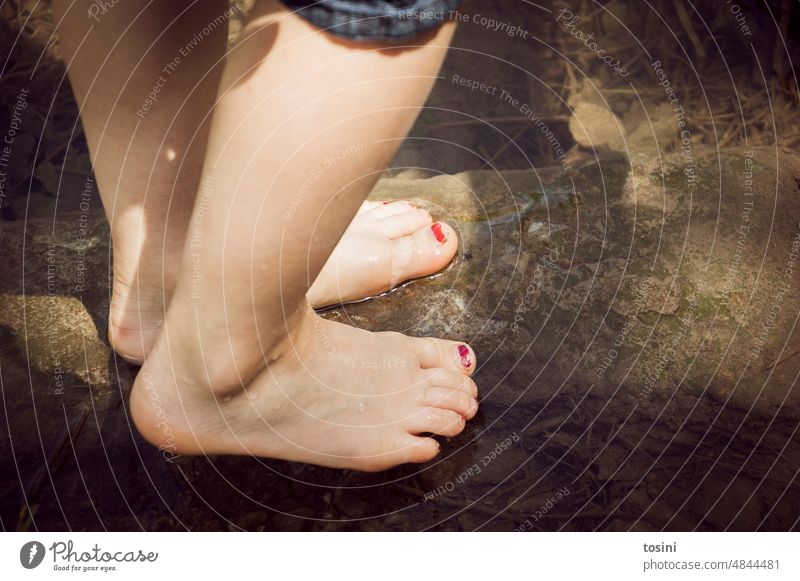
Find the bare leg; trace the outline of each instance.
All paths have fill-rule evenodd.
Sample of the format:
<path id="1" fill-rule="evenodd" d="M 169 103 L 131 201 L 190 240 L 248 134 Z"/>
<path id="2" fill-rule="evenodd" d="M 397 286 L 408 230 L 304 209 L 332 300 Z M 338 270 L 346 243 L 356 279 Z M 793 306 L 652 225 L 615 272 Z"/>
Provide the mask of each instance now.
<path id="1" fill-rule="evenodd" d="M 229 55 L 209 139 L 201 184 L 179 279 L 163 330 L 137 379 L 131 398 L 132 414 L 140 430 L 153 443 L 183 452 L 251 454 L 375 471 L 398 463 L 429 460 L 438 450 L 437 443 L 423 434 L 456 435 L 477 409 L 475 384 L 467 377 L 475 367 L 475 356 L 466 345 L 433 339 L 415 339 L 396 334 L 373 334 L 321 319 L 313 313 L 305 295 L 383 169 L 412 124 L 434 80 L 452 33 L 452 24 L 416 41 L 418 48 L 398 49 L 340 41 L 316 30 L 272 0 L 257 2 L 242 43 Z M 423 247 L 453 252 L 456 242 L 453 230 L 446 226 L 422 229 L 395 250 L 392 265 L 408 265 Z M 168 428 L 158 415 L 167 411 Z"/>
<path id="2" fill-rule="evenodd" d="M 141 363 L 156 339 L 178 275 L 186 231 L 198 186 L 210 116 L 224 60 L 227 40 L 227 1 L 182 0 L 159 5 L 145 0 L 120 3 L 104 14 L 88 15 L 95 3 L 87 0 L 54 0 L 53 7 L 63 50 L 69 66 L 69 78 L 79 101 L 100 192 L 111 225 L 114 248 L 114 281 L 109 323 L 109 340 L 117 352 L 130 361 Z M 396 246 L 404 244 L 404 239 L 431 224 L 431 216 L 404 203 L 376 209 L 367 204 L 308 294 L 313 307 L 322 307 L 378 294 L 407 279 L 430 274 L 444 267 L 453 257 L 431 247 L 420 253 L 413 262 L 393 272 L 389 266 Z M 156 89 L 155 101 L 148 101 L 148 95 Z"/>
<path id="3" fill-rule="evenodd" d="M 224 19 L 210 30 L 208 26 L 228 10 L 228 0 L 176 0 L 169 2 L 124 1 L 116 4 L 105 14 L 90 17 L 89 10 L 94 3 L 87 0 L 53 0 L 53 10 L 72 85 L 79 103 L 101 197 L 111 226 L 113 245 L 113 293 L 109 318 L 109 338 L 115 349 L 128 359 L 141 361 L 159 333 L 167 304 L 179 274 L 184 241 L 199 181 L 209 122 L 204 122 L 214 103 L 227 43 L 227 25 Z M 203 27 L 210 32 L 191 44 Z M 155 102 L 147 102 L 149 92 L 157 90 Z"/>

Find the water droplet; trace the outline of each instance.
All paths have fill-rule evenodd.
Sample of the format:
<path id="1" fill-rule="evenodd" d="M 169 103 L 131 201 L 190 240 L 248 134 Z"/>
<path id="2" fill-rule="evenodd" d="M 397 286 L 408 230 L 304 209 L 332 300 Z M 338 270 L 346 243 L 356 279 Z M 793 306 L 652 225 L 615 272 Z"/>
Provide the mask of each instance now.
<path id="1" fill-rule="evenodd" d="M 363 402 L 359 402 L 357 406 L 357 410 L 360 414 L 361 413 L 365 412 L 366 408 L 366 404 Z"/>
<path id="2" fill-rule="evenodd" d="M 231 395 L 227 395 L 223 397 L 222 401 L 225 403 L 229 402 L 232 398 L 232 396 Z"/>
<path id="3" fill-rule="evenodd" d="M 257 399 L 259 397 L 259 393 L 255 391 L 248 391 L 247 394 L 247 398 L 252 401 L 253 400 Z"/>

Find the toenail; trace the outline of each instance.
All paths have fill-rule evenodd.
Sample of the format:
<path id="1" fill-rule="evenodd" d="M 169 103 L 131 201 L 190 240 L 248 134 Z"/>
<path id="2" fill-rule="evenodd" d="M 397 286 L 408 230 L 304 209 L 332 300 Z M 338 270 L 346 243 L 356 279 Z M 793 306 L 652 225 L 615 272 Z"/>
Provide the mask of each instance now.
<path id="1" fill-rule="evenodd" d="M 470 356 L 470 352 L 467 346 L 462 344 L 458 346 L 458 350 L 462 365 L 469 370 L 472 367 L 473 363 Z"/>
<path id="2" fill-rule="evenodd" d="M 441 223 L 437 222 L 431 225 L 431 229 L 436 239 L 440 243 L 445 243 L 447 240 L 447 234 L 443 228 Z"/>

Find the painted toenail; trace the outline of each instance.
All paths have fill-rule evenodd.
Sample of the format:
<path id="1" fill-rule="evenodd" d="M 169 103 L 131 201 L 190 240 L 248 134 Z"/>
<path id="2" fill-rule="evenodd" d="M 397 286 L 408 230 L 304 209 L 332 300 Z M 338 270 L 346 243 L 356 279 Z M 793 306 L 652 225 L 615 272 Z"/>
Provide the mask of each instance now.
<path id="1" fill-rule="evenodd" d="M 459 345 L 458 350 L 462 365 L 469 370 L 473 364 L 471 359 L 470 354 L 469 348 L 465 345 Z"/>
<path id="2" fill-rule="evenodd" d="M 436 239 L 440 243 L 445 243 L 447 240 L 447 235 L 443 228 L 441 223 L 437 222 L 431 225 L 431 229 Z"/>

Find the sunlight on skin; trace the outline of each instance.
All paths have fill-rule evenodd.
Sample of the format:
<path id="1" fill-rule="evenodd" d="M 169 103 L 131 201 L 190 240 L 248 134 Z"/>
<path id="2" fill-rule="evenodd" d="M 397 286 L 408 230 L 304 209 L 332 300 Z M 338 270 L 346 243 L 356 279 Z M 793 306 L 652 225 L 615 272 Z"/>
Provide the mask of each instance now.
<path id="1" fill-rule="evenodd" d="M 203 219 L 202 244 L 195 249 L 202 264 L 202 284 L 193 286 L 192 256 L 187 253 L 163 329 L 136 380 L 130 399 L 132 417 L 144 437 L 157 446 L 174 445 L 179 453 L 245 454 L 371 471 L 403 463 L 429 461 L 440 449 L 430 435 L 456 436 L 477 411 L 477 387 L 469 377 L 475 370 L 476 355 L 466 344 L 434 338 L 414 338 L 395 333 L 375 334 L 318 317 L 306 299 L 310 279 L 314 280 L 413 123 L 436 77 L 454 28 L 447 24 L 405 48 L 358 44 L 328 37 L 272 0 L 256 4 L 262 10 L 243 30 L 242 41 L 229 53 L 209 137 L 201 183 L 216 184 L 215 194 L 195 213 Z M 386 266 L 387 284 L 400 275 L 396 265 L 409 265 L 424 250 L 448 263 L 458 241 L 448 226 L 429 223 L 429 214 L 404 213 L 418 229 L 402 243 L 386 242 L 391 251 Z M 354 148 L 346 163 L 331 164 L 314 180 L 308 180 L 309 170 Z M 154 414 L 153 393 L 171 428 L 166 436 Z M 381 225 L 402 235 L 410 231 L 380 220 Z"/>
<path id="2" fill-rule="evenodd" d="M 144 203 L 136 203 L 127 205 L 119 209 L 114 217 L 114 224 L 131 232 L 131 235 L 126 240 L 126 249 L 131 256 L 138 257 L 130 264 L 137 264 L 141 259 L 146 238 L 147 226 L 147 214 Z"/>

